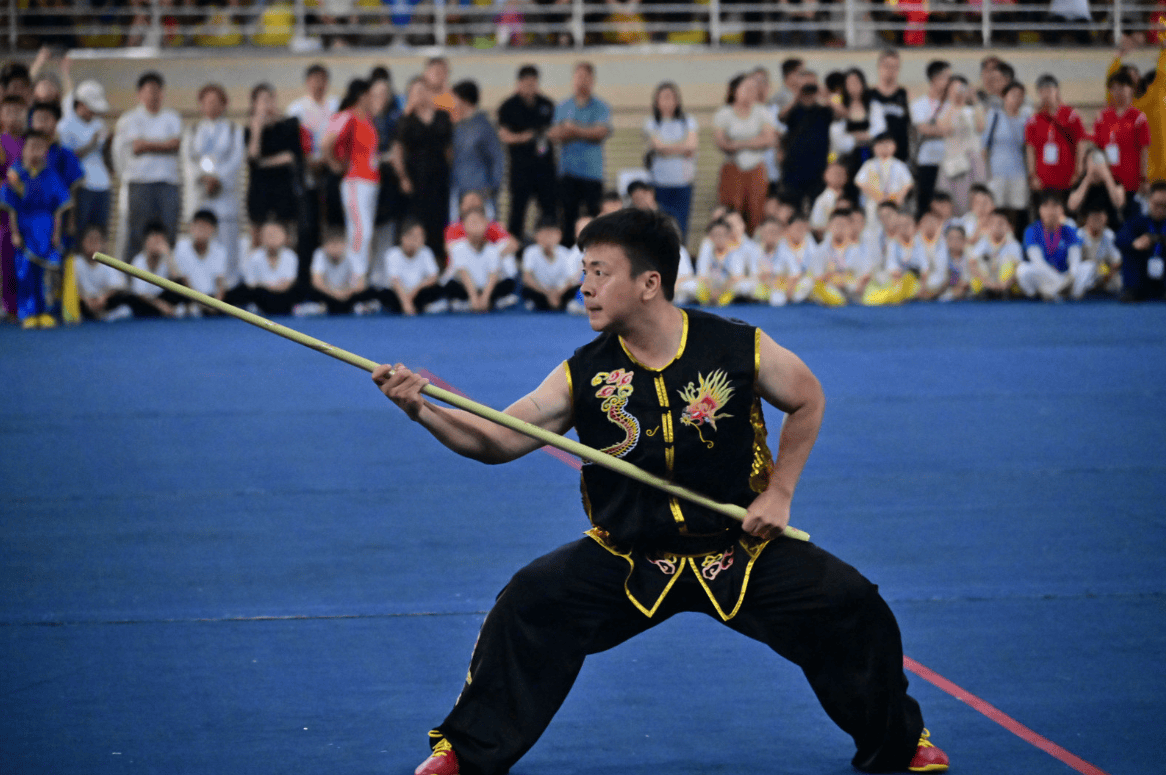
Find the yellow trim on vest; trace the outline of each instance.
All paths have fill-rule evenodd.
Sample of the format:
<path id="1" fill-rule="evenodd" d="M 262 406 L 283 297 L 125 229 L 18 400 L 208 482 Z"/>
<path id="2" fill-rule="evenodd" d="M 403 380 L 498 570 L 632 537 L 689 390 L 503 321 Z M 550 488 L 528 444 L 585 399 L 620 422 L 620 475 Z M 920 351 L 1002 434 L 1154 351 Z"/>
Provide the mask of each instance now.
<path id="1" fill-rule="evenodd" d="M 627 587 L 627 580 L 625 579 L 624 589 L 629 601 L 642 613 L 649 618 L 654 615 L 682 573 L 686 563 L 680 562 L 677 567 L 677 571 L 673 576 L 651 608 L 647 608 L 638 601 Z M 613 555 L 625 559 L 629 565 L 629 579 L 636 563 L 630 554 L 620 552 L 605 542 L 600 534 L 600 529 L 593 528 L 585 533 L 603 548 Z"/>
<path id="2" fill-rule="evenodd" d="M 661 372 L 666 369 L 679 359 L 684 353 L 686 346 L 689 327 L 689 320 L 686 311 L 681 309 L 683 324 L 681 341 L 677 352 L 669 362 L 659 369 L 654 369 L 640 362 L 628 349 L 622 337 L 618 337 L 618 341 L 625 354 L 633 363 L 639 367 L 652 372 Z"/>
<path id="3" fill-rule="evenodd" d="M 669 506 L 676 523 L 680 525 L 680 531 L 683 535 L 687 533 L 687 528 L 684 516 L 679 503 L 676 497 L 671 497 L 669 500 Z"/>

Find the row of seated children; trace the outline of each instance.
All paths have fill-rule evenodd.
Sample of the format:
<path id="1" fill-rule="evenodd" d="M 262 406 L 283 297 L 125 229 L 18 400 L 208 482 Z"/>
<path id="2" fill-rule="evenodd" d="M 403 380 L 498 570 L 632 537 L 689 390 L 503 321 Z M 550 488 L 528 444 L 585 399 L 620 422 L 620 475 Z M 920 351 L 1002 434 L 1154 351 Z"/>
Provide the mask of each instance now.
<path id="1" fill-rule="evenodd" d="M 1000 298 L 1021 295 L 1056 300 L 1067 296 L 1078 299 L 1092 292 L 1119 293 L 1121 258 L 1103 208 L 1085 209 L 1080 226 L 1065 218 L 1063 206 L 1054 194 L 1043 198 L 1039 219 L 1027 228 L 1023 245 L 1014 237 L 1010 212 L 994 208 L 990 193 L 981 188 L 973 198 L 977 205 L 962 218 L 944 218 L 943 203 L 916 221 L 891 198 L 876 205 L 876 221 L 868 226 L 865 211 L 843 206 L 831 212 L 819 242 L 804 215 L 793 213 L 786 223 L 768 217 L 749 239 L 740 214 L 715 210 L 692 274 L 686 276 L 683 259 L 676 295 L 682 303 L 721 305 L 744 302 L 767 302 L 774 306 L 809 301 L 833 307 L 848 304 L 884 305 L 916 300 L 950 300 L 979 297 Z"/>
<path id="2" fill-rule="evenodd" d="M 383 310 L 407 315 L 451 309 L 483 312 L 520 301 L 517 292 L 521 283 L 521 297 L 529 309 L 565 309 L 576 299 L 581 263 L 578 255 L 559 244 L 561 236 L 557 222 L 540 222 L 535 243 L 523 251 L 521 281 L 514 256 L 501 254 L 508 234 L 492 242 L 489 238 L 492 226 L 478 207 L 467 211 L 449 245 L 449 263 L 442 272 L 431 249 L 426 246 L 423 225 L 409 218 L 401 224 L 399 245 L 390 248 L 365 277 L 357 274 L 347 253 L 344 231 L 330 230 L 312 258 L 309 288 L 297 286 L 297 262 L 284 225 L 274 221 L 261 226 L 258 246 L 246 254 L 238 283 L 228 279 L 226 252 L 216 239 L 217 219 L 210 210 L 195 213 L 186 236 L 171 250 L 160 223 L 147 226 L 143 251 L 131 261 L 134 265 L 228 303 L 271 315 L 368 313 Z M 182 296 L 136 278 L 128 282 L 123 274 L 92 259 L 92 255 L 105 249 L 102 229 L 95 227 L 85 233 L 75 271 L 83 317 L 111 321 L 127 317 L 178 317 L 205 315 L 210 311 Z"/>

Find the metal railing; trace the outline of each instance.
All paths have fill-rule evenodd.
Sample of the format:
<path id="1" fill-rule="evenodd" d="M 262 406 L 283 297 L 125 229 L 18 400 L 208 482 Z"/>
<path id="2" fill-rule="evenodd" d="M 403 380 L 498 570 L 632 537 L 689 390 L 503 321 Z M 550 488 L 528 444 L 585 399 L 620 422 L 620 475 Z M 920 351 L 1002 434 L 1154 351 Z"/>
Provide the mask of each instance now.
<path id="1" fill-rule="evenodd" d="M 405 0 L 374 6 L 334 0 L 281 0 L 254 4 L 187 6 L 168 0 L 136 0 L 134 5 L 99 4 L 96 0 L 79 0 L 75 6 L 48 6 L 47 0 L 8 0 L 6 13 L 0 21 L 0 44 L 9 50 L 32 49 L 42 45 L 75 48 L 283 47 L 298 50 L 331 47 L 466 47 L 650 45 L 666 43 L 711 46 L 835 46 L 861 49 L 889 44 L 986 46 L 1067 41 L 1077 45 L 1111 45 L 1125 34 L 1166 35 L 1166 5 L 1118 1 L 1090 4 L 1090 19 L 1051 18 L 1047 2 L 1035 5 L 993 2 L 929 2 L 922 0 L 803 2 L 736 3 L 723 0 L 665 4 L 585 0 L 560 0 L 550 5 L 522 0 L 497 0 L 491 5 Z"/>

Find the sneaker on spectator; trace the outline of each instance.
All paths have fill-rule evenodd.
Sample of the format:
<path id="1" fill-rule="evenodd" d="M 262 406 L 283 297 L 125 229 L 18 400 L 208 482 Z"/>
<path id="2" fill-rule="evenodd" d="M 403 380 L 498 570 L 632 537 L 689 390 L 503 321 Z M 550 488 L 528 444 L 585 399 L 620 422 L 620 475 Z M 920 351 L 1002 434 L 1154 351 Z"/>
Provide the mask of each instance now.
<path id="1" fill-rule="evenodd" d="M 808 277 L 803 277 L 796 283 L 793 294 L 790 300 L 796 303 L 801 303 L 805 301 L 813 290 L 814 286 L 813 280 Z"/>
<path id="2" fill-rule="evenodd" d="M 455 312 L 467 312 L 471 310 L 472 306 L 469 300 L 461 299 L 455 299 L 450 302 L 450 309 Z"/>
<path id="3" fill-rule="evenodd" d="M 566 310 L 569 314 L 578 315 L 582 315 L 586 314 L 586 309 L 584 303 L 579 298 L 575 298 L 568 303 Z"/>
<path id="4" fill-rule="evenodd" d="M 505 309 L 513 306 L 519 303 L 519 298 L 517 294 L 512 293 L 501 297 L 495 302 L 495 309 Z"/>
<path id="5" fill-rule="evenodd" d="M 292 311 L 294 316 L 301 317 L 325 315 L 326 307 L 322 302 L 302 302 L 295 305 Z"/>
<path id="6" fill-rule="evenodd" d="M 788 303 L 788 298 L 785 292 L 779 289 L 773 289 L 770 294 L 769 299 L 769 304 L 774 307 L 783 306 Z"/>
<path id="7" fill-rule="evenodd" d="M 128 305 L 122 304 L 107 312 L 102 319 L 105 322 L 109 323 L 133 317 L 132 311 Z"/>
<path id="8" fill-rule="evenodd" d="M 450 310 L 450 300 L 443 298 L 441 298 L 427 305 L 423 310 L 424 313 L 429 314 L 437 314 L 446 312 Z"/>
<path id="9" fill-rule="evenodd" d="M 186 303 L 181 303 L 174 306 L 174 317 L 179 319 L 187 317 L 188 313 L 188 307 Z"/>

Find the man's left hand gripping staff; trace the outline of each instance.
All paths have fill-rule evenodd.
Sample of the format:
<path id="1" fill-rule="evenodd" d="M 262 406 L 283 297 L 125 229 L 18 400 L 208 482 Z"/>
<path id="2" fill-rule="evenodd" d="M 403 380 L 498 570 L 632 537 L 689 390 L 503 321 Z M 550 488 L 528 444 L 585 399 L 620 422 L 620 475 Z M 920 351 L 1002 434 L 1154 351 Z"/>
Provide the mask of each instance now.
<path id="1" fill-rule="evenodd" d="M 372 378 L 380 390 L 413 420 L 417 421 L 426 401 L 421 391 L 430 382 L 399 363 L 395 365 L 382 364 L 373 371 Z"/>

